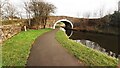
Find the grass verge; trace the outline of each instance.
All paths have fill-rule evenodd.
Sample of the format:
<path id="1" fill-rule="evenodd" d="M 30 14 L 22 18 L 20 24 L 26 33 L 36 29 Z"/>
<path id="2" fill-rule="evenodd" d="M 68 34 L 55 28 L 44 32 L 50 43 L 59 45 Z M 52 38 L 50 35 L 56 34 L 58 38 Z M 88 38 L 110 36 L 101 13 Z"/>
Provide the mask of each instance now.
<path id="1" fill-rule="evenodd" d="M 61 43 L 63 47 L 65 47 L 68 51 L 69 52 L 71 53 L 77 58 L 84 63 L 89 66 L 114 66 L 112 68 L 116 67 L 118 63 L 118 60 L 114 58 L 107 56 L 107 55 L 100 52 L 96 50 L 94 50 L 83 45 L 84 44 L 76 43 L 75 41 L 71 40 L 67 37 L 63 31 L 58 31 L 56 34 L 56 39 L 57 39 L 59 43 Z"/>
<path id="2" fill-rule="evenodd" d="M 52 29 L 42 29 L 38 30 L 29 30 L 25 32 L 21 32 L 10 39 L 4 42 L 2 46 L 2 66 L 25 66 L 25 65 L 27 61 L 28 56 L 29 58 L 29 54 L 30 52 L 31 46 L 34 42 L 35 39 L 39 36 L 46 32 L 50 31 Z"/>

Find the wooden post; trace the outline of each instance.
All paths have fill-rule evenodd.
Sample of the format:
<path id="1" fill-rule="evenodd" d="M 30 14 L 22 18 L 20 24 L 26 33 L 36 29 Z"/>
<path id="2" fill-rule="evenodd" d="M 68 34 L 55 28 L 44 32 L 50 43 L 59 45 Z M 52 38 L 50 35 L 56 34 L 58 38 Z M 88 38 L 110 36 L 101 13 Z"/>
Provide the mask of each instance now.
<path id="1" fill-rule="evenodd" d="M 24 26 L 24 30 L 27 31 L 25 24 Z"/>

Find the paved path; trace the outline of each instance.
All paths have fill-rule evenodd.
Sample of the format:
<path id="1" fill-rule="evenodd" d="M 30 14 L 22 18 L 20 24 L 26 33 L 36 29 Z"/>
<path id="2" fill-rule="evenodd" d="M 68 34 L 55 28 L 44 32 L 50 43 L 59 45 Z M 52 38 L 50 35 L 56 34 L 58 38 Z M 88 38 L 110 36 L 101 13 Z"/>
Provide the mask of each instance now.
<path id="1" fill-rule="evenodd" d="M 84 65 L 79 62 L 78 61 L 75 57 L 67 52 L 67 50 L 60 45 L 55 38 L 55 33 L 59 30 L 57 29 L 55 30 L 54 30 L 50 32 L 48 32 L 41 36 L 36 39 L 35 43 L 34 43 L 32 48 L 31 50 L 30 57 L 28 59 L 27 66 L 82 66 Z"/>

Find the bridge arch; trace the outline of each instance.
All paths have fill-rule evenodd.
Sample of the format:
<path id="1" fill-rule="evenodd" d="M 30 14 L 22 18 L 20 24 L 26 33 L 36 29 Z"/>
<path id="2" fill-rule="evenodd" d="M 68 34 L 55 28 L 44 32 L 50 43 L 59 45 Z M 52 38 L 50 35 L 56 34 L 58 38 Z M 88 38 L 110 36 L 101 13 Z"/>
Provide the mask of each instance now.
<path id="1" fill-rule="evenodd" d="M 55 29 L 56 24 L 60 22 L 63 22 L 65 25 L 66 27 L 66 23 L 65 23 L 66 21 L 68 25 L 69 24 L 71 27 L 72 29 L 73 27 L 73 23 L 70 21 L 66 19 L 63 19 L 56 21 L 54 25 L 53 24 L 53 29 Z"/>

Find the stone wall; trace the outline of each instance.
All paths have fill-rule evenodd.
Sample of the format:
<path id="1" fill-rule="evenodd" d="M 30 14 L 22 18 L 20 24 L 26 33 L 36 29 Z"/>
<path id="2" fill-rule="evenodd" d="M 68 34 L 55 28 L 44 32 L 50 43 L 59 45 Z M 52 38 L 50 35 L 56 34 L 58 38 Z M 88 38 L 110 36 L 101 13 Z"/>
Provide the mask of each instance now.
<path id="1" fill-rule="evenodd" d="M 49 16 L 47 20 L 47 25 L 45 26 L 52 28 L 53 28 L 53 26 L 57 21 L 62 19 L 66 19 L 72 22 L 73 24 L 76 23 L 80 22 L 81 18 L 78 18 L 66 16 Z"/>
<path id="2" fill-rule="evenodd" d="M 4 25 L 0 26 L 0 44 L 4 41 L 10 38 L 21 31 L 21 27 L 17 25 Z"/>

